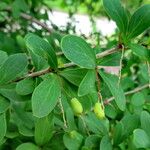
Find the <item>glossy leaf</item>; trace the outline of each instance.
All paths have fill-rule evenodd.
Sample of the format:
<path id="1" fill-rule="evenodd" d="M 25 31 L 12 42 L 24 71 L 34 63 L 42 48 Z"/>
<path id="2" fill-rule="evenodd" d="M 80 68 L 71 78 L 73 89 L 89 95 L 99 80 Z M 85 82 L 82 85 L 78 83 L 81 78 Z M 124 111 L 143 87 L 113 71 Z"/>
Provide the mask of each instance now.
<path id="1" fill-rule="evenodd" d="M 150 148 L 150 140 L 148 136 L 144 130 L 140 129 L 135 129 L 137 130 L 134 130 L 133 138 L 133 142 L 137 149 L 138 148 Z"/>
<path id="2" fill-rule="evenodd" d="M 79 86 L 79 85 L 84 77 L 86 75 L 87 71 L 86 69 L 78 68 L 74 69 L 66 69 L 60 72 L 61 77 L 62 76 L 67 80 L 73 84 Z"/>
<path id="3" fill-rule="evenodd" d="M 94 69 L 96 65 L 96 59 L 94 50 L 81 38 L 73 35 L 68 35 L 64 37 L 63 38 L 61 42 L 61 47 L 64 54 L 68 59 L 76 64 L 81 67 L 89 69 Z"/>
<path id="4" fill-rule="evenodd" d="M 105 149 L 109 150 L 112 150 L 113 149 L 112 146 L 109 136 L 108 137 L 107 135 L 103 137 L 100 144 L 100 150 L 107 150 Z"/>
<path id="5" fill-rule="evenodd" d="M 136 93 L 132 96 L 131 100 L 131 104 L 133 104 L 135 106 L 142 106 L 145 102 L 145 98 L 143 93 L 139 92 L 137 93 Z"/>
<path id="6" fill-rule="evenodd" d="M 43 118 L 39 118 L 36 123 L 35 126 L 35 140 L 38 145 L 40 145 L 40 146 L 45 144 L 48 143 L 51 138 L 53 134 L 53 125 L 54 127 L 53 117 L 54 116 L 50 115 Z"/>
<path id="7" fill-rule="evenodd" d="M 127 29 L 128 22 L 128 18 L 127 13 L 121 4 L 121 1 L 119 0 L 103 0 L 103 4 L 105 9 L 106 9 L 106 11 L 108 14 L 116 23 L 121 32 L 125 33 Z"/>
<path id="8" fill-rule="evenodd" d="M 7 60 L 8 56 L 6 52 L 0 50 L 0 66 Z"/>
<path id="9" fill-rule="evenodd" d="M 16 78 L 20 73 L 24 71 L 24 70 L 27 66 L 27 57 L 23 54 L 16 54 L 9 56 L 9 57 L 3 64 L 0 69 L 0 84 L 4 84 L 5 82 L 5 84 L 10 81 Z"/>
<path id="10" fill-rule="evenodd" d="M 76 131 L 72 130 L 74 131 L 72 131 L 69 133 L 65 133 L 63 137 L 63 140 L 65 145 L 67 149 L 72 150 L 79 150 L 81 146 L 83 138 L 83 136 Z"/>
<path id="11" fill-rule="evenodd" d="M 148 5 L 145 5 L 139 8 L 132 16 L 129 22 L 128 30 L 128 34 L 127 39 L 131 39 L 137 36 L 143 32 L 149 27 L 150 27 L 150 4 L 146 4 Z"/>
<path id="12" fill-rule="evenodd" d="M 47 79 L 46 79 L 37 86 L 34 91 L 32 97 L 32 107 L 34 116 L 39 117 L 37 118 L 41 118 L 47 116 L 54 108 L 57 103 L 58 99 L 60 95 L 60 85 L 58 81 L 58 77 L 54 75 L 52 75 Z"/>
<path id="13" fill-rule="evenodd" d="M 6 134 L 7 126 L 6 122 L 6 118 L 5 113 L 1 114 L 0 115 L 0 141 L 3 139 Z"/>
<path id="14" fill-rule="evenodd" d="M 32 93 L 34 89 L 34 83 L 33 79 L 25 79 L 23 80 L 18 82 L 16 86 L 16 92 L 20 95 L 27 95 Z"/>
<path id="15" fill-rule="evenodd" d="M 10 104 L 8 100 L 4 97 L 0 95 L 0 113 L 3 113 L 9 108 Z"/>
<path id="16" fill-rule="evenodd" d="M 150 56 L 150 53 L 148 49 L 140 45 L 131 43 L 127 45 L 131 48 L 131 49 L 135 55 L 136 55 L 140 58 L 144 60 L 148 60 Z"/>
<path id="17" fill-rule="evenodd" d="M 81 82 L 79 86 L 78 92 L 78 96 L 83 96 L 89 93 L 95 88 L 95 84 L 96 78 L 95 70 L 89 70 Z"/>
<path id="18" fill-rule="evenodd" d="M 120 109 L 120 110 L 124 111 L 126 107 L 126 101 L 124 93 L 122 88 L 121 85 L 118 85 L 118 77 L 114 75 L 108 74 L 101 71 L 99 71 L 99 73 L 102 78 L 107 85 L 112 94 L 115 98 L 115 101 L 117 105 Z"/>
<path id="19" fill-rule="evenodd" d="M 150 139 L 150 114 L 148 112 L 144 111 L 141 113 L 141 119 L 140 117 L 141 121 L 141 126 L 142 128 L 146 133 L 149 137 Z"/>
<path id="20" fill-rule="evenodd" d="M 27 142 L 29 143 L 24 143 L 20 145 L 15 149 L 17 150 L 39 150 L 41 149 L 34 144 L 32 143 Z"/>
<path id="21" fill-rule="evenodd" d="M 49 64 L 52 68 L 57 68 L 57 60 L 56 55 L 53 48 L 51 46 L 48 42 L 44 40 L 40 37 L 36 35 L 30 33 L 26 35 L 25 40 L 27 48 L 33 53 L 34 53 L 48 60 Z"/>

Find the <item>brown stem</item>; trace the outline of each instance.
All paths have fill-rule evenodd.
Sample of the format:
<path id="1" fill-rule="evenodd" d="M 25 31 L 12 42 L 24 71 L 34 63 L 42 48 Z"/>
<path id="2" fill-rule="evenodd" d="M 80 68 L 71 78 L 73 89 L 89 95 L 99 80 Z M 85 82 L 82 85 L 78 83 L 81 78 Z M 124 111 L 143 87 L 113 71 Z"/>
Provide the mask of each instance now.
<path id="1" fill-rule="evenodd" d="M 125 95 L 128 95 L 136 93 L 140 91 L 149 87 L 149 84 L 145 84 L 145 85 L 138 87 L 130 91 L 125 92 Z M 112 97 L 111 97 L 103 102 L 105 103 L 103 104 L 107 105 L 108 104 L 116 98 Z"/>
<path id="2" fill-rule="evenodd" d="M 33 22 L 47 30 L 50 34 L 51 33 L 51 29 L 44 23 L 41 22 L 35 18 L 34 18 L 31 16 L 25 13 L 21 13 L 21 15 L 20 16 L 25 19 Z"/>
<path id="3" fill-rule="evenodd" d="M 13 82 L 17 82 L 26 78 L 35 77 L 37 77 L 45 74 L 51 72 L 51 69 L 50 68 L 46 68 L 46 69 L 39 71 L 28 74 L 13 81 Z"/>
<path id="4" fill-rule="evenodd" d="M 106 50 L 103 52 L 96 54 L 96 58 L 99 59 L 97 58 L 102 58 L 109 55 L 114 53 L 120 50 L 118 49 L 120 48 L 116 47 L 108 50 Z"/>

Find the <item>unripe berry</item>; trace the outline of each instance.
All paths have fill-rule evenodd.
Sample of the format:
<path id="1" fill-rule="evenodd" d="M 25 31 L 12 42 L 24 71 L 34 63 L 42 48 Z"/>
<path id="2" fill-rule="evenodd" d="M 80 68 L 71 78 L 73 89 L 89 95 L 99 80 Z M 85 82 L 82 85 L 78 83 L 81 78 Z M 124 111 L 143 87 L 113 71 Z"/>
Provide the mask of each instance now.
<path id="1" fill-rule="evenodd" d="M 105 117 L 105 113 L 103 108 L 102 107 L 101 103 L 97 102 L 94 107 L 94 112 L 97 117 L 97 118 L 102 119 L 106 118 Z"/>
<path id="2" fill-rule="evenodd" d="M 77 98 L 72 98 L 71 101 L 71 106 L 75 115 L 78 116 L 80 116 L 82 114 L 83 110 L 83 108 L 81 104 Z"/>

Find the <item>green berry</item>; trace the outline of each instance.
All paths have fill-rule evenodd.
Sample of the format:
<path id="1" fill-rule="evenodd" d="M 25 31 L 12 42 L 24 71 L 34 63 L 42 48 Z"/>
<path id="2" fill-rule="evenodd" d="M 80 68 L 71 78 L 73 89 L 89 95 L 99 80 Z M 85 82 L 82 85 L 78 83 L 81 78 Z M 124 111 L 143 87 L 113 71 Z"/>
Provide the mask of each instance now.
<path id="1" fill-rule="evenodd" d="M 72 98 L 71 101 L 71 106 L 75 115 L 78 116 L 80 116 L 82 114 L 83 110 L 83 108 L 81 104 L 77 98 Z"/>
<path id="2" fill-rule="evenodd" d="M 102 107 L 101 103 L 97 102 L 94 107 L 94 112 L 97 117 L 97 118 L 102 119 L 106 118 L 105 117 L 104 109 Z"/>

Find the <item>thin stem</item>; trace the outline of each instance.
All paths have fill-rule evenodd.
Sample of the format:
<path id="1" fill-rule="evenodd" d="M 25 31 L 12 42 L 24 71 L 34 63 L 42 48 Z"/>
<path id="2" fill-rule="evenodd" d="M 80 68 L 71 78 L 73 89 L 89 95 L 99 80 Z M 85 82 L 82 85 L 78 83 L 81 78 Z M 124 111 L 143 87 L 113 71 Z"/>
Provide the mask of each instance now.
<path id="1" fill-rule="evenodd" d="M 46 68 L 46 69 L 39 71 L 28 74 L 13 81 L 13 82 L 17 82 L 26 78 L 28 78 L 33 77 L 31 78 L 36 77 L 37 77 L 48 73 L 52 71 L 50 68 Z"/>
<path id="2" fill-rule="evenodd" d="M 149 87 L 149 84 L 145 84 L 145 85 L 138 87 L 130 91 L 125 92 L 125 95 L 128 95 L 136 93 Z M 111 97 L 103 102 L 105 103 L 103 104 L 107 105 L 116 98 L 112 97 Z"/>
<path id="3" fill-rule="evenodd" d="M 67 121 L 66 121 L 64 109 L 62 103 L 61 98 L 59 98 L 59 102 L 61 111 L 62 113 L 64 125 L 65 128 L 67 128 Z"/>
<path id="4" fill-rule="evenodd" d="M 82 121 L 86 131 L 89 136 L 90 134 L 85 121 L 83 117 L 81 115 L 80 117 Z"/>
<path id="5" fill-rule="evenodd" d="M 31 16 L 25 13 L 21 13 L 21 15 L 20 16 L 25 19 L 33 22 L 45 29 L 46 29 L 50 34 L 52 30 L 44 23 L 43 23 L 35 18 L 34 18 Z"/>
<path id="6" fill-rule="evenodd" d="M 146 62 L 147 64 L 148 72 L 148 76 L 149 86 L 150 89 L 150 65 L 148 61 Z"/>
<path id="7" fill-rule="evenodd" d="M 110 55 L 119 51 L 119 48 L 117 47 L 113 48 L 112 48 L 108 50 L 106 50 L 103 52 L 96 54 L 96 58 L 99 59 L 97 58 L 102 58 L 106 56 Z"/>
<path id="8" fill-rule="evenodd" d="M 98 102 L 100 102 L 102 106 L 102 109 L 104 109 L 104 106 L 101 93 L 100 88 L 100 80 L 98 72 L 98 68 L 96 68 L 96 75 L 97 85 L 98 93 L 97 91 L 98 95 Z"/>
<path id="9" fill-rule="evenodd" d="M 122 63 L 124 55 L 124 46 L 122 45 L 123 46 L 121 51 L 122 51 L 120 60 L 119 64 L 120 68 L 119 69 L 119 74 L 118 85 L 119 87 L 121 79 L 122 69 Z"/>

